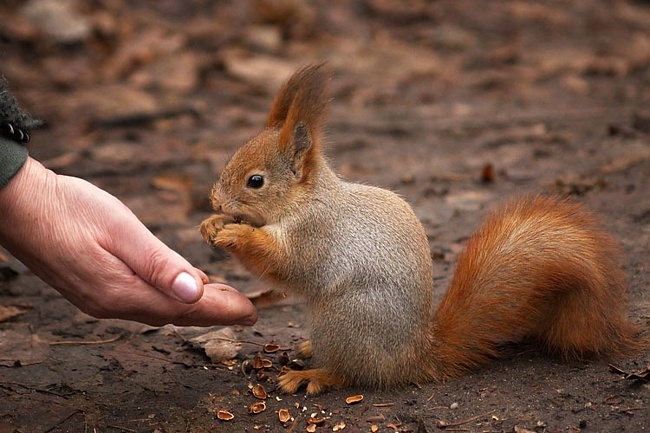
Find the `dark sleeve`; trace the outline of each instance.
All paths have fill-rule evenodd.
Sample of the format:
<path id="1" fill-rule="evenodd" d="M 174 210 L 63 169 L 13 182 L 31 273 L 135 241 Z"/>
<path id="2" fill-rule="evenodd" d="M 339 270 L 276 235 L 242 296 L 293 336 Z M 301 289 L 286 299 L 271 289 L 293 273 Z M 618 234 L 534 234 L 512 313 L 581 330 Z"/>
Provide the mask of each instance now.
<path id="1" fill-rule="evenodd" d="M 28 151 L 26 147 L 12 140 L 0 136 L 0 188 L 6 186 L 13 177 L 23 166 L 28 156 Z"/>
<path id="2" fill-rule="evenodd" d="M 38 127 L 43 123 L 39 120 L 34 118 L 24 110 L 20 106 L 9 90 L 6 81 L 0 77 L 0 188 L 6 186 L 13 177 L 23 166 L 28 156 L 28 151 L 24 144 L 28 142 L 30 137 L 29 133 L 33 129 Z"/>

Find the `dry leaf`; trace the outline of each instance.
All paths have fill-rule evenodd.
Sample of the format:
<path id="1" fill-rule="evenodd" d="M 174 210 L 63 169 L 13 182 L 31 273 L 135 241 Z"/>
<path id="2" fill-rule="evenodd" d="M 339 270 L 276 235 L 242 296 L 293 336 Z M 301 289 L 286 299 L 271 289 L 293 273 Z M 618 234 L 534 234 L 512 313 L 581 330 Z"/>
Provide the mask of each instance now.
<path id="1" fill-rule="evenodd" d="M 42 362 L 46 359 L 49 352 L 49 344 L 39 338 L 38 334 L 33 334 L 27 326 L 23 326 L 12 329 L 0 330 L 0 366 L 5 366 L 10 367 L 19 365 L 23 366 L 37 364 Z"/>
<path id="2" fill-rule="evenodd" d="M 634 372 L 627 372 L 611 364 L 609 366 L 610 370 L 614 373 L 623 375 L 623 378 L 627 380 L 644 381 L 650 381 L 650 365 L 643 370 Z"/>
<path id="3" fill-rule="evenodd" d="M 198 347 L 203 349 L 212 362 L 221 362 L 235 358 L 242 344 L 237 341 L 235 334 L 231 328 L 227 327 L 219 330 L 210 332 L 188 340 L 194 347 Z"/>
<path id="4" fill-rule="evenodd" d="M 0 305 L 0 322 L 7 321 L 24 313 L 26 311 L 18 307 L 12 306 L 8 306 Z"/>
<path id="5" fill-rule="evenodd" d="M 517 426 L 514 427 L 514 432 L 517 433 L 535 433 L 534 431 L 530 430 Z"/>
<path id="6" fill-rule="evenodd" d="M 160 174 L 154 177 L 151 182 L 152 186 L 160 190 L 177 191 L 185 193 L 189 193 L 191 191 L 193 184 L 193 180 L 190 176 L 165 173 L 166 174 Z"/>
<path id="7" fill-rule="evenodd" d="M 297 68 L 295 64 L 273 57 L 261 55 L 251 56 L 247 56 L 239 52 L 228 52 L 224 54 L 224 64 L 226 69 L 229 74 L 247 83 L 266 90 L 270 93 L 274 93 Z"/>

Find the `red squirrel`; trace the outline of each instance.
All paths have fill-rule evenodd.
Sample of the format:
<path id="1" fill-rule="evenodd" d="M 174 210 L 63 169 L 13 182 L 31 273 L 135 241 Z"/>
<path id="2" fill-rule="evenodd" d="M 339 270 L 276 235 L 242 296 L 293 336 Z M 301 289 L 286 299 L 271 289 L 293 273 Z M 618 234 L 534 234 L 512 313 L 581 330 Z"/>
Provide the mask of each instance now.
<path id="1" fill-rule="evenodd" d="M 328 76 L 322 65 L 299 69 L 278 92 L 264 130 L 237 151 L 222 172 L 210 195 L 215 214 L 203 221 L 199 229 L 207 242 L 230 252 L 254 274 L 305 299 L 310 315 L 311 339 L 300 346 L 301 355 L 312 356 L 316 368 L 287 372 L 279 377 L 279 387 L 292 394 L 306 383 L 308 394 L 316 394 L 332 387 L 358 386 L 377 389 L 458 377 L 498 356 L 500 344 L 528 339 L 537 340 L 544 349 L 568 359 L 626 356 L 644 346 L 639 327 L 628 320 L 625 310 L 626 277 L 618 263 L 620 252 L 615 240 L 603 229 L 594 214 L 572 199 L 549 196 L 527 196 L 513 199 L 491 214 L 467 242 L 448 290 L 436 311 L 433 304 L 433 270 L 428 241 L 423 227 L 408 204 L 392 191 L 344 181 L 329 166 L 323 154 L 322 136 L 328 99 L 326 88 Z"/>

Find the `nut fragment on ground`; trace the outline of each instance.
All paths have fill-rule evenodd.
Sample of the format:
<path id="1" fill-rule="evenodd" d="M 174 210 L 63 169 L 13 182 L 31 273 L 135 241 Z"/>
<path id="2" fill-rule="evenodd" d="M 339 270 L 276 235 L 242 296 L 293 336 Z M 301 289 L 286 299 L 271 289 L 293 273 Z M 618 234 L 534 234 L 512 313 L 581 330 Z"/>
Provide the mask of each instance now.
<path id="1" fill-rule="evenodd" d="M 288 409 L 284 408 L 283 408 L 278 411 L 278 417 L 279 421 L 283 423 L 287 422 L 291 420 L 291 415 Z"/>
<path id="2" fill-rule="evenodd" d="M 226 421 L 232 420 L 234 417 L 234 416 L 231 412 L 224 410 L 219 410 L 217 413 L 217 417 L 219 420 Z"/>
<path id="3" fill-rule="evenodd" d="M 249 413 L 254 414 L 258 414 L 266 410 L 266 405 L 264 401 L 259 401 L 261 402 L 253 403 L 249 408 Z"/>
<path id="4" fill-rule="evenodd" d="M 280 350 L 280 345 L 272 343 L 268 343 L 270 344 L 265 344 L 263 349 L 265 353 L 274 353 Z"/>
<path id="5" fill-rule="evenodd" d="M 268 398 L 268 394 L 262 384 L 257 384 L 252 387 L 251 391 L 254 397 L 263 400 L 267 398 Z"/>
<path id="6" fill-rule="evenodd" d="M 354 395 L 346 398 L 346 404 L 352 405 L 360 402 L 364 399 L 363 395 Z"/>

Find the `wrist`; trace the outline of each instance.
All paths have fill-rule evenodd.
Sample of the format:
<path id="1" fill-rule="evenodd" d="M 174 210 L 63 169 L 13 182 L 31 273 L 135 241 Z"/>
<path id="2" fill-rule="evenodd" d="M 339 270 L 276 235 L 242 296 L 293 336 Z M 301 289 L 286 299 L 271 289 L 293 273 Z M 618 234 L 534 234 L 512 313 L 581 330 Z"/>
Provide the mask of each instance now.
<path id="1" fill-rule="evenodd" d="M 7 237 L 12 238 L 29 226 L 29 219 L 39 219 L 43 203 L 39 198 L 44 194 L 49 195 L 45 189 L 54 183 L 55 174 L 30 157 L 27 157 L 24 163 L 7 184 L 0 191 L 0 243 L 8 241 Z"/>

